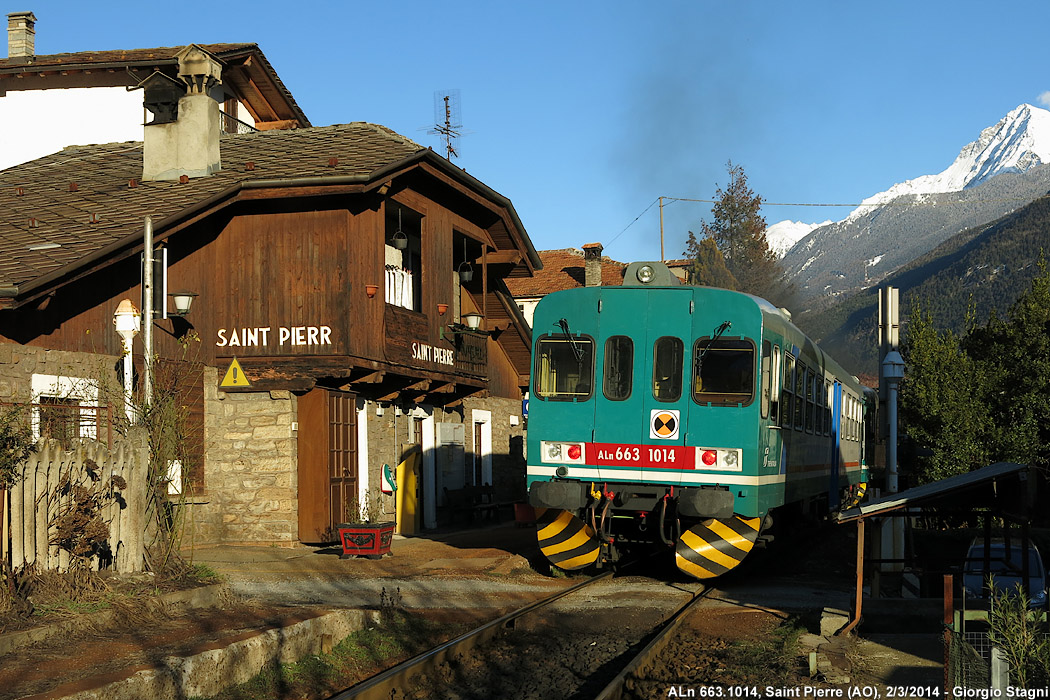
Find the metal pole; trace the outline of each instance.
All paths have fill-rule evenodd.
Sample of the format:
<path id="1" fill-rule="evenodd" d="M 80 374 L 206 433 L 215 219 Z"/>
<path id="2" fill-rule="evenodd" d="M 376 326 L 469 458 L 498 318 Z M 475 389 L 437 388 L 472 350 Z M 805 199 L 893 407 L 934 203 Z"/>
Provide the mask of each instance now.
<path id="1" fill-rule="evenodd" d="M 660 230 L 661 263 L 665 260 L 664 253 L 664 231 L 663 208 L 663 203 L 664 197 L 660 195 L 659 200 L 660 228 Z"/>
<path id="2" fill-rule="evenodd" d="M 897 410 L 897 381 L 889 381 L 887 389 L 887 416 L 889 432 L 889 436 L 886 447 L 887 459 L 886 489 L 888 493 L 898 493 L 898 468 L 897 457 L 898 447 L 897 443 L 898 433 Z"/>
<path id="3" fill-rule="evenodd" d="M 153 356 L 153 229 L 151 217 L 146 215 L 144 223 L 143 284 L 143 322 L 142 326 L 144 353 L 144 370 L 142 403 L 144 408 L 149 406 L 152 401 Z"/>

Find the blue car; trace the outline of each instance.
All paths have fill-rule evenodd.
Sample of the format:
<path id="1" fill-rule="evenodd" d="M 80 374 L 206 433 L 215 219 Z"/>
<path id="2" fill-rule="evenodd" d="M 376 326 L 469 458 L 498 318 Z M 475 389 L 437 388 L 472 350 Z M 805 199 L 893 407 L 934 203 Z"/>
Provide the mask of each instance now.
<path id="1" fill-rule="evenodd" d="M 973 540 L 968 551 L 963 571 L 963 587 L 967 598 L 985 598 L 985 583 L 989 575 L 992 576 L 996 592 L 1014 592 L 1023 586 L 1023 563 L 1021 541 L 1011 540 L 1009 551 L 1003 538 L 993 538 L 989 543 L 988 569 L 985 569 L 985 544 L 982 537 Z M 1035 544 L 1030 544 L 1027 554 L 1028 558 L 1028 578 L 1030 601 L 1030 607 L 1038 609 L 1047 607 L 1047 572 L 1040 553 Z"/>

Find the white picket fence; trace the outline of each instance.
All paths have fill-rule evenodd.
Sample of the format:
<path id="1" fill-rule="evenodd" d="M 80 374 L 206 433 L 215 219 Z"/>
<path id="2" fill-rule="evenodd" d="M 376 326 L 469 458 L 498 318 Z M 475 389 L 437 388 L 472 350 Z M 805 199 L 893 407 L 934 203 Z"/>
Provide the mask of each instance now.
<path id="1" fill-rule="evenodd" d="M 66 570 L 70 562 L 70 553 L 52 543 L 55 533 L 55 517 L 73 496 L 62 495 L 60 487 L 64 480 L 90 488 L 96 484 L 109 484 L 113 476 L 122 477 L 126 485 L 102 510 L 102 519 L 108 525 L 111 562 L 100 562 L 97 556 L 92 559 L 92 569 L 107 566 L 122 574 L 143 570 L 143 555 L 148 453 L 143 435 L 115 441 L 111 448 L 104 443 L 91 440 L 78 441 L 68 449 L 56 440 L 42 439 L 22 468 L 21 476 L 8 492 L 3 492 L 2 516 L 3 530 L 0 542 L 3 556 L 14 570 L 29 565 L 48 570 Z M 97 466 L 99 481 L 93 481 L 84 465 L 91 459 Z"/>

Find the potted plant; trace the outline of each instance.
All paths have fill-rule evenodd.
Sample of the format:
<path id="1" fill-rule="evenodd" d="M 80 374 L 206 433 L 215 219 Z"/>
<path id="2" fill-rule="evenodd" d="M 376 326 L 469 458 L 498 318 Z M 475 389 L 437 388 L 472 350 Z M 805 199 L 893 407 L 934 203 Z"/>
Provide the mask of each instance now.
<path id="1" fill-rule="evenodd" d="M 337 527 L 343 551 L 340 558 L 364 556 L 370 559 L 378 559 L 389 553 L 396 523 L 384 519 L 380 495 L 376 492 L 370 492 L 364 495 L 363 500 L 353 499 L 347 505 L 345 511 L 346 522 L 339 523 Z"/>

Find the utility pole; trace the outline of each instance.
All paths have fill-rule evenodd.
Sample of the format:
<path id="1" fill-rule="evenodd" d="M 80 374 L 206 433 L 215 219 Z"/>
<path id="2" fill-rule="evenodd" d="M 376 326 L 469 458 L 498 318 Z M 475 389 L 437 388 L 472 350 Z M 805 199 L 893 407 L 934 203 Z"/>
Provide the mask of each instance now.
<path id="1" fill-rule="evenodd" d="M 665 261 L 664 248 L 664 232 L 663 203 L 664 197 L 659 195 L 660 233 L 661 262 Z"/>
<path id="2" fill-rule="evenodd" d="M 153 229 L 151 217 L 146 215 L 144 223 L 143 282 L 143 316 L 142 329 L 144 352 L 143 403 L 144 409 L 152 403 L 153 365 L 153 319 L 154 315 L 153 288 L 153 272 L 154 268 L 153 259 Z"/>

